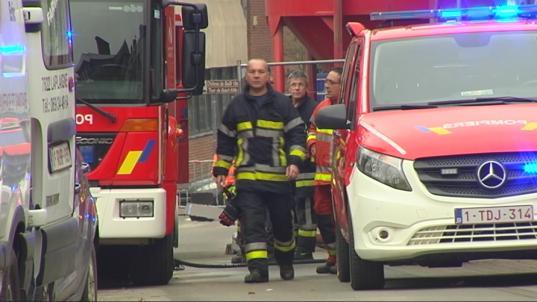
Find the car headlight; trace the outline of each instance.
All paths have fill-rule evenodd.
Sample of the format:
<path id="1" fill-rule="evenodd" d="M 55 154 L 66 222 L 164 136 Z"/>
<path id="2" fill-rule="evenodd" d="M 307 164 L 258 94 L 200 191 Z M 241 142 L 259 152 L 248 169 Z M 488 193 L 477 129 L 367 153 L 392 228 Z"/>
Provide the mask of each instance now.
<path id="1" fill-rule="evenodd" d="M 359 170 L 366 175 L 380 182 L 396 189 L 408 191 L 412 191 L 412 190 L 402 170 L 402 159 L 379 153 L 368 150 L 364 148 L 360 148 L 357 161 Z"/>

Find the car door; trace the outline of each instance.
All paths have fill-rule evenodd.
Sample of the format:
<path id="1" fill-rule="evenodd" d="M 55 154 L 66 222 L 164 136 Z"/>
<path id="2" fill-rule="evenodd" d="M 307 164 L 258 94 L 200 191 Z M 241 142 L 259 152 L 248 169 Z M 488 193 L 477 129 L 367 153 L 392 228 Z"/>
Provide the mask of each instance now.
<path id="1" fill-rule="evenodd" d="M 334 131 L 334 146 L 332 164 L 333 173 L 332 198 L 336 223 L 341 230 L 344 237 L 348 240 L 346 193 L 346 186 L 355 161 L 347 151 L 356 150 L 355 136 L 352 129 L 339 129 Z M 356 38 L 351 41 L 347 51 L 344 68 L 341 80 L 342 82 L 338 103 L 345 103 L 347 119 L 347 121 L 356 121 L 355 115 L 357 103 L 357 93 L 360 61 L 359 57 L 361 42 L 360 38 Z"/>

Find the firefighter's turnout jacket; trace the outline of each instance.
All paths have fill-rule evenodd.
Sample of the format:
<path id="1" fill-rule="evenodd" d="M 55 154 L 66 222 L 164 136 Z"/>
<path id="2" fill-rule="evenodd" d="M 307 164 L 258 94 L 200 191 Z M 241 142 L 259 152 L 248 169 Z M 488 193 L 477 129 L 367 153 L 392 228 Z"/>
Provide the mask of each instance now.
<path id="1" fill-rule="evenodd" d="M 253 97 L 249 95 L 247 90 L 233 99 L 225 110 L 222 121 L 217 133 L 217 147 L 216 151 L 218 158 L 213 169 L 213 176 L 226 175 L 234 158 L 236 168 L 235 175 L 237 191 L 262 191 L 281 193 L 291 193 L 291 183 L 286 175 L 287 166 L 293 164 L 299 166 L 305 158 L 305 140 L 304 125 L 302 120 L 287 97 L 275 91 L 269 86 L 268 92 L 265 97 Z"/>
<path id="2" fill-rule="evenodd" d="M 314 145 L 316 150 L 315 159 L 316 170 L 314 182 L 317 185 L 326 185 L 331 183 L 332 177 L 330 163 L 331 165 L 332 138 L 333 130 L 329 129 L 320 129 L 316 127 L 315 118 L 319 111 L 323 108 L 332 105 L 332 101 L 329 99 L 325 99 L 317 105 L 312 115 L 310 124 L 308 128 L 307 145 L 309 151 Z"/>

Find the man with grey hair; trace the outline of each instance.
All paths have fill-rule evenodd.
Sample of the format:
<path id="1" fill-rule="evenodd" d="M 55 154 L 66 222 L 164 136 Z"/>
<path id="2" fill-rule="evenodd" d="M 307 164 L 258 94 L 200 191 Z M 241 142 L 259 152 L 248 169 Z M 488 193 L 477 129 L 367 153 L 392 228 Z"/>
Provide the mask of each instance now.
<path id="1" fill-rule="evenodd" d="M 296 241 L 295 259 L 303 260 L 304 259 L 313 259 L 313 253 L 315 249 L 317 228 L 316 221 L 316 215 L 313 209 L 313 185 L 316 166 L 310 159 L 309 155 L 306 153 L 306 159 L 300 167 L 300 173 L 295 182 L 295 186 L 294 199 L 295 203 L 294 208 L 295 213 Z M 289 73 L 287 84 L 291 102 L 298 112 L 305 124 L 305 134 L 310 123 L 311 116 L 317 104 L 307 93 L 308 85 L 308 76 L 303 72 L 298 70 Z"/>

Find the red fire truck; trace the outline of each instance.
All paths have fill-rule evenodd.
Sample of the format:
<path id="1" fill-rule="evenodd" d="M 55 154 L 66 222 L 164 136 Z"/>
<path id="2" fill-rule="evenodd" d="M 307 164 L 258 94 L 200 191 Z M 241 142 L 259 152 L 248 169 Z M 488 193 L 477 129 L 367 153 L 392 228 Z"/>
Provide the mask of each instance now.
<path id="1" fill-rule="evenodd" d="M 128 262 L 130 278 L 137 284 L 167 284 L 173 273 L 173 245 L 177 246 L 177 225 L 176 216 L 178 169 L 178 158 L 184 165 L 188 160 L 187 150 L 179 150 L 177 142 L 178 134 L 186 132 L 186 100 L 189 96 L 202 93 L 204 78 L 205 35 L 200 30 L 208 26 L 207 11 L 205 4 L 192 4 L 166 0 L 72 0 L 71 5 L 74 32 L 77 85 L 77 141 L 85 160 L 92 168 L 88 176 L 92 185 L 92 194 L 97 200 L 97 209 L 100 217 L 98 227 L 100 247 L 109 246 L 122 248 L 121 260 Z"/>

